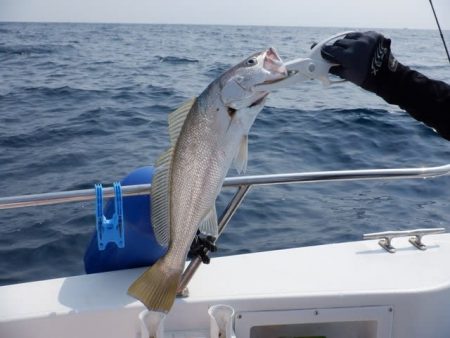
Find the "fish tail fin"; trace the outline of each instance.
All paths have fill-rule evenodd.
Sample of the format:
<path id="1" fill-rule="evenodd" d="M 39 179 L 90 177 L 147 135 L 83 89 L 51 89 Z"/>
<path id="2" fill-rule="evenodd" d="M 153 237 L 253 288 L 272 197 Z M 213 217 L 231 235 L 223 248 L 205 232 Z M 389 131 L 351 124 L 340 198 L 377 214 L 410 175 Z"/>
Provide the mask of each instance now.
<path id="1" fill-rule="evenodd" d="M 166 267 L 163 266 L 163 261 L 159 260 L 151 267 L 147 270 L 137 279 L 133 283 L 128 290 L 128 294 L 142 302 L 149 310 L 167 313 L 172 306 L 175 300 L 179 283 L 181 278 L 182 271 L 174 270 L 168 272 Z"/>

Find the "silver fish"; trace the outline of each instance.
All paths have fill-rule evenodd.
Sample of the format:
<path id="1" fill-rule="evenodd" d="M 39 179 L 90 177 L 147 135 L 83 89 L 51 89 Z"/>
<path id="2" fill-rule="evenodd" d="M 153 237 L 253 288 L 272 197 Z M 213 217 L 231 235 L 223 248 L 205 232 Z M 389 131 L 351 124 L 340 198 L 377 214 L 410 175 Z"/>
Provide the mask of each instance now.
<path id="1" fill-rule="evenodd" d="M 247 163 L 248 133 L 257 115 L 263 108 L 268 92 L 257 90 L 256 85 L 270 83 L 284 79 L 287 75 L 287 71 L 275 50 L 271 48 L 260 53 L 256 53 L 227 71 L 214 81 L 197 97 L 186 103 L 169 115 L 169 131 L 171 147 L 156 162 L 156 172 L 152 182 L 151 194 L 152 198 L 151 209 L 152 225 L 159 245 L 168 246 L 168 252 L 145 272 L 130 286 L 128 293 L 141 301 L 149 310 L 167 312 L 172 307 L 190 246 L 199 228 L 202 233 L 217 236 L 218 231 L 215 201 L 232 162 L 239 173 L 246 170 Z"/>

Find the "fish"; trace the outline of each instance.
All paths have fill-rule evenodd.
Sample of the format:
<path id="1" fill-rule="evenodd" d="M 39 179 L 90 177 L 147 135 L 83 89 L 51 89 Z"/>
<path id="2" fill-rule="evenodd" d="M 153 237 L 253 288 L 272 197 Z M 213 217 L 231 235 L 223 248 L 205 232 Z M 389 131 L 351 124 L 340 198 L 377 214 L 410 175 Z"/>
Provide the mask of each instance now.
<path id="1" fill-rule="evenodd" d="M 168 247 L 166 254 L 132 283 L 128 290 L 128 294 L 139 300 L 151 311 L 169 312 L 174 302 L 190 246 L 198 231 L 217 238 L 218 232 L 217 216 L 215 202 L 229 169 L 233 165 L 240 174 L 247 169 L 248 147 L 248 133 L 258 114 L 264 106 L 269 92 L 258 89 L 257 85 L 272 83 L 282 80 L 289 75 L 274 47 L 264 51 L 253 54 L 224 73 L 215 80 L 197 97 L 190 100 L 169 115 L 169 130 L 170 146 L 157 160 L 151 187 L 151 220 L 156 239 L 161 246 Z"/>

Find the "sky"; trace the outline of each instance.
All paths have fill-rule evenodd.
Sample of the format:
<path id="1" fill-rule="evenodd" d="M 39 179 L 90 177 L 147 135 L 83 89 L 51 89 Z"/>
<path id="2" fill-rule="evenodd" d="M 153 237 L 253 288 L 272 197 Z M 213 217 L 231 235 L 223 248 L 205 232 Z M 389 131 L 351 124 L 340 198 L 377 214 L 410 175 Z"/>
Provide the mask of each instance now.
<path id="1" fill-rule="evenodd" d="M 163 23 L 208 24 L 258 25 L 293 26 L 312 26 L 366 28 L 403 28 L 436 29 L 436 23 L 428 0 L 261 0 L 0 0 L 0 21 L 65 22 L 101 22 L 124 23 Z M 450 29 L 450 0 L 433 0 L 442 29 Z"/>

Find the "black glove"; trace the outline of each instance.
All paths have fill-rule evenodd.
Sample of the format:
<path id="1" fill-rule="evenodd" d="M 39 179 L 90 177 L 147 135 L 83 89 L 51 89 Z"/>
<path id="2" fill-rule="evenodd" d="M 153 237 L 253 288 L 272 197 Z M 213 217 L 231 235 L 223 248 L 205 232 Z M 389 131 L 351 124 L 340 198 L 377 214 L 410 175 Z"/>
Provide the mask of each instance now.
<path id="1" fill-rule="evenodd" d="M 356 84 L 369 91 L 376 92 L 386 78 L 387 72 L 392 72 L 396 70 L 397 62 L 391 53 L 390 48 L 391 40 L 376 32 L 371 31 L 362 33 L 358 32 L 348 34 L 342 39 L 337 40 L 333 45 L 325 45 L 322 49 L 321 53 L 323 58 L 340 66 L 331 67 L 330 72 Z"/>

